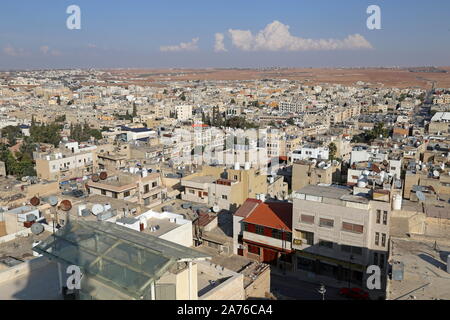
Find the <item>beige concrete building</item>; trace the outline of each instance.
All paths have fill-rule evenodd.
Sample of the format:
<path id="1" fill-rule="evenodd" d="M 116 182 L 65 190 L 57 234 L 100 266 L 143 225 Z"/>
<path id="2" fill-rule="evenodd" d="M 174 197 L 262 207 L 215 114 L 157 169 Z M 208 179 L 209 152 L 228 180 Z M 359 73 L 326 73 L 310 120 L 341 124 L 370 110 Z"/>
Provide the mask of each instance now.
<path id="1" fill-rule="evenodd" d="M 151 207 L 161 204 L 165 197 L 166 190 L 161 182 L 161 178 L 159 173 L 148 173 L 145 169 L 138 172 L 128 173 L 122 172 L 114 176 L 111 176 L 106 179 L 95 182 L 91 180 L 86 184 L 89 194 L 100 195 L 117 199 L 121 199 L 146 206 Z"/>
<path id="2" fill-rule="evenodd" d="M 292 246 L 296 251 L 294 267 L 298 272 L 312 272 L 319 275 L 330 277 L 343 281 L 351 281 L 358 285 L 365 283 L 367 266 L 374 264 L 379 266 L 386 272 L 391 207 L 390 202 L 376 201 L 360 196 L 353 195 L 351 189 L 336 187 L 308 186 L 294 193 L 293 218 L 293 241 Z"/>

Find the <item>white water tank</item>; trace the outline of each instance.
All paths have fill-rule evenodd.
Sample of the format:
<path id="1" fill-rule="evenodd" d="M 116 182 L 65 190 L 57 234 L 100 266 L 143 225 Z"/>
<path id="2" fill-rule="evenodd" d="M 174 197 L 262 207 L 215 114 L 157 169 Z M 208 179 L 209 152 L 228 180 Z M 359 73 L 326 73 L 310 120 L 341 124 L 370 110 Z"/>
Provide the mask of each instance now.
<path id="1" fill-rule="evenodd" d="M 265 202 L 265 194 L 260 194 L 259 196 L 259 200 L 262 200 L 260 201 Z"/>
<path id="2" fill-rule="evenodd" d="M 244 169 L 246 170 L 250 170 L 251 167 L 250 162 L 245 162 Z"/>
<path id="3" fill-rule="evenodd" d="M 360 178 L 357 183 L 357 187 L 360 188 L 366 188 L 367 184 L 367 180 L 364 178 L 360 179 L 362 178 Z"/>
<path id="4" fill-rule="evenodd" d="M 400 195 L 394 195 L 393 202 L 393 210 L 401 210 L 402 206 L 402 196 Z"/>
<path id="5" fill-rule="evenodd" d="M 82 216 L 82 210 L 86 209 L 86 205 L 84 204 L 80 204 L 78 207 L 78 216 Z"/>
<path id="6" fill-rule="evenodd" d="M 148 175 L 148 171 L 145 169 L 143 169 L 141 173 L 142 178 L 143 177 L 147 177 Z"/>
<path id="7" fill-rule="evenodd" d="M 236 170 L 240 170 L 240 166 L 239 162 L 236 162 L 234 166 L 235 171 Z"/>
<path id="8" fill-rule="evenodd" d="M 105 203 L 103 207 L 104 207 L 104 211 L 107 211 L 111 209 L 111 205 L 109 203 Z"/>

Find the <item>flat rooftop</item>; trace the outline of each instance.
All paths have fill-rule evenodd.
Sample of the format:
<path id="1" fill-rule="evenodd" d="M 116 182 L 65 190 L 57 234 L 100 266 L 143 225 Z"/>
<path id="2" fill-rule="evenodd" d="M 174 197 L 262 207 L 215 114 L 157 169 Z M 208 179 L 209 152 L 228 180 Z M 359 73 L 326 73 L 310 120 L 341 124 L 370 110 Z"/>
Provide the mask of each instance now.
<path id="1" fill-rule="evenodd" d="M 447 257 L 450 253 L 450 241 L 446 240 L 434 241 L 418 240 L 404 239 L 392 238 L 391 257 L 391 261 L 401 262 L 404 265 L 403 280 L 389 280 L 388 290 L 387 294 L 390 300 L 423 300 L 450 299 L 450 273 L 446 272 Z"/>
<path id="2" fill-rule="evenodd" d="M 166 233 L 179 227 L 180 225 L 170 221 L 170 219 L 165 219 L 151 218 L 147 220 L 148 229 L 147 227 L 143 232 L 158 237 Z M 150 227 L 155 227 L 157 226 L 156 230 L 151 232 Z"/>

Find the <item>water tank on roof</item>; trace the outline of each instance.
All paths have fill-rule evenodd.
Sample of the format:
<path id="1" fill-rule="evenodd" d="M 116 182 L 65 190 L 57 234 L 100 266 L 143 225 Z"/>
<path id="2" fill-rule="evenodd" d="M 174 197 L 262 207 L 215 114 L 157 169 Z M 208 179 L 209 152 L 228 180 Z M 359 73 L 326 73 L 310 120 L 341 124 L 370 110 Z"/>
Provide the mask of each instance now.
<path id="1" fill-rule="evenodd" d="M 244 167 L 245 170 L 250 170 L 251 166 L 250 162 L 245 162 Z"/>
<path id="2" fill-rule="evenodd" d="M 394 195 L 393 202 L 393 210 L 401 210 L 402 206 L 402 196 L 400 195 Z"/>
<path id="3" fill-rule="evenodd" d="M 240 166 L 239 162 L 236 162 L 234 166 L 235 171 L 236 170 L 240 170 Z"/>
<path id="4" fill-rule="evenodd" d="M 86 209 L 86 205 L 84 204 L 80 204 L 79 206 L 78 204 L 77 213 L 78 211 L 78 216 L 82 216 L 82 210 Z"/>
<path id="5" fill-rule="evenodd" d="M 111 205 L 109 203 L 105 203 L 103 207 L 104 207 L 104 211 L 107 211 L 111 209 Z"/>
<path id="6" fill-rule="evenodd" d="M 96 216 L 104 211 L 104 206 L 100 204 L 95 204 L 92 206 L 92 210 L 91 210 L 93 214 L 94 215 Z"/>
<path id="7" fill-rule="evenodd" d="M 360 176 L 357 183 L 357 187 L 362 188 L 366 188 L 367 184 L 367 180 L 365 176 Z"/>

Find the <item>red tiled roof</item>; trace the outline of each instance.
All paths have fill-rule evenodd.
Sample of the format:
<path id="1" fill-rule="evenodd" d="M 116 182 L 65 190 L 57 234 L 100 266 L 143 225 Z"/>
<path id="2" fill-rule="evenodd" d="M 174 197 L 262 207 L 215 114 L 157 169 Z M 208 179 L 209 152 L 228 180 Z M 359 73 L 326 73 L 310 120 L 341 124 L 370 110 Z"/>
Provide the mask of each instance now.
<path id="1" fill-rule="evenodd" d="M 234 214 L 236 216 L 242 217 L 245 218 L 251 213 L 252 213 L 255 208 L 263 201 L 251 198 L 248 198 L 239 208 Z"/>
<path id="2" fill-rule="evenodd" d="M 292 203 L 282 202 L 270 202 L 268 203 L 260 203 L 244 220 L 244 222 L 269 227 L 280 230 L 282 229 L 286 231 L 292 231 Z"/>

